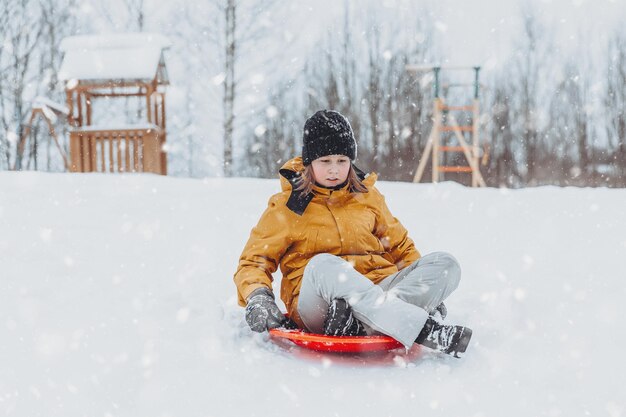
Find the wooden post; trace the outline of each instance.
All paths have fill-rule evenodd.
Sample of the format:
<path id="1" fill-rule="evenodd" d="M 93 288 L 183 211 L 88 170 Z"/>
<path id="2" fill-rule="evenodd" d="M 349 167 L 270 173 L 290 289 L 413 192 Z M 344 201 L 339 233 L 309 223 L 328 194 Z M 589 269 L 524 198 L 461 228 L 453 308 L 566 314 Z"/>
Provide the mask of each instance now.
<path id="1" fill-rule="evenodd" d="M 165 132 L 166 126 L 166 122 L 165 95 L 164 93 L 161 93 L 162 100 L 161 101 L 162 105 L 161 106 L 162 117 L 161 118 L 161 127 Z"/>
<path id="2" fill-rule="evenodd" d="M 99 163 L 100 168 L 98 171 L 102 172 L 106 172 L 106 160 L 105 156 L 106 142 L 102 136 L 99 136 L 94 139 L 98 142 L 96 143 L 100 146 L 97 146 L 100 152 L 100 165 Z"/>
<path id="3" fill-rule="evenodd" d="M 151 104 L 152 86 L 150 85 L 145 85 L 146 89 L 146 113 L 147 121 L 152 124 L 152 113 Z"/>
<path id="4" fill-rule="evenodd" d="M 98 134 L 90 132 L 88 136 L 89 140 L 88 139 L 89 145 L 89 150 L 90 154 L 89 155 L 90 167 L 89 171 L 92 172 L 97 172 L 97 155 L 96 142 L 95 137 L 96 139 L 97 135 Z"/>
<path id="5" fill-rule="evenodd" d="M 165 142 L 165 131 L 159 129 L 156 135 L 157 137 L 158 150 L 159 164 L 159 175 L 167 175 L 167 153 L 163 149 Z"/>
<path id="6" fill-rule="evenodd" d="M 441 137 L 440 130 L 441 132 L 442 114 L 442 102 L 440 98 L 435 98 L 434 113 L 433 137 L 432 160 L 432 183 L 438 183 L 439 179 L 439 161 L 440 143 Z"/>
<path id="7" fill-rule="evenodd" d="M 129 172 L 133 170 L 131 170 L 130 159 L 130 147 L 129 134 L 125 134 L 127 135 L 124 135 L 124 145 L 125 143 L 124 150 L 124 155 L 125 165 L 124 172 Z"/>
<path id="8" fill-rule="evenodd" d="M 79 137 L 80 148 L 80 152 L 79 154 L 81 158 L 81 172 L 90 172 L 89 149 L 89 139 L 87 133 L 81 133 Z"/>
<path id="9" fill-rule="evenodd" d="M 83 109 L 83 95 L 81 90 L 76 90 L 77 94 L 77 101 L 76 99 L 77 108 L 78 112 L 77 119 L 78 126 L 83 126 L 83 115 L 82 117 L 83 112 L 82 107 Z"/>
<path id="10" fill-rule="evenodd" d="M 85 92 L 86 115 L 86 124 L 88 125 L 92 125 L 92 102 L 91 104 L 92 99 L 91 95 L 87 92 Z"/>
<path id="11" fill-rule="evenodd" d="M 476 169 L 472 173 L 472 186 L 475 187 L 479 185 L 479 178 L 480 172 L 478 171 L 479 165 L 478 161 L 479 159 L 479 144 L 480 140 L 479 133 L 479 116 L 480 118 L 479 109 L 479 102 L 477 98 L 474 98 L 473 103 L 473 110 L 472 137 L 473 141 L 472 145 L 472 155 Z"/>
<path id="12" fill-rule="evenodd" d="M 48 125 L 50 134 L 53 138 L 58 149 L 62 157 L 64 164 L 65 169 L 69 171 L 69 165 L 67 157 L 63 149 L 62 148 L 55 131 L 54 127 L 48 119 L 46 116 L 46 121 Z"/>
<path id="13" fill-rule="evenodd" d="M 161 173 L 160 164 L 160 149 L 157 131 L 154 129 L 144 133 L 142 137 L 143 167 L 143 172 L 150 172 L 159 174 Z"/>
<path id="14" fill-rule="evenodd" d="M 69 126 L 74 126 L 75 122 L 73 113 L 74 111 L 73 94 L 73 90 L 66 89 L 66 102 L 69 112 L 68 110 L 68 115 L 67 117 Z"/>
<path id="15" fill-rule="evenodd" d="M 140 170 L 140 157 L 139 152 L 140 152 L 139 148 L 140 144 L 136 134 L 132 134 L 133 141 L 133 157 L 134 159 L 133 164 L 133 168 L 134 172 L 139 172 Z"/>
<path id="16" fill-rule="evenodd" d="M 124 162 L 122 155 L 122 147 L 123 147 L 122 143 L 125 132 L 122 132 L 116 136 L 117 160 L 117 172 L 124 172 L 124 166 L 123 162 Z"/>
<path id="17" fill-rule="evenodd" d="M 416 183 L 420 182 L 427 163 L 430 157 L 434 140 L 433 138 L 434 134 L 434 128 L 430 134 L 428 138 L 426 146 L 423 152 L 421 157 L 414 177 L 412 182 Z"/>
<path id="18" fill-rule="evenodd" d="M 21 160 L 23 156 L 26 141 L 29 135 L 36 115 L 36 111 L 33 111 L 30 118 L 28 123 L 23 131 L 17 146 L 17 150 L 16 159 L 12 170 L 17 170 L 21 169 Z"/>
<path id="19" fill-rule="evenodd" d="M 155 91 L 153 94 L 154 97 L 152 99 L 153 105 L 154 123 L 158 126 L 160 126 L 160 121 L 159 100 L 159 96 L 158 92 Z"/>

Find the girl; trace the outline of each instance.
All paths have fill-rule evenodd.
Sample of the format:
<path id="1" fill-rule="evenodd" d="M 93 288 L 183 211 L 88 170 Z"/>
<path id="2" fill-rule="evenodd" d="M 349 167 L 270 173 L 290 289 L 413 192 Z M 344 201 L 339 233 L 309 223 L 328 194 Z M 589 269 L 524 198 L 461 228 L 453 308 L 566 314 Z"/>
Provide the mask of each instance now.
<path id="1" fill-rule="evenodd" d="M 267 207 L 244 248 L 234 280 L 238 291 L 239 304 L 246 307 L 246 320 L 253 331 L 260 332 L 286 325 L 288 321 L 275 303 L 272 288 L 272 274 L 280 266 L 282 274 L 281 297 L 287 308 L 291 320 L 300 327 L 311 332 L 337 336 L 383 334 L 393 337 L 408 348 L 416 342 L 433 349 L 459 357 L 466 349 L 472 334 L 470 328 L 444 324 L 435 318 L 436 311 L 445 319 L 445 308 L 442 302 L 457 288 L 460 278 L 460 267 L 451 255 L 441 252 L 421 256 L 403 226 L 390 212 L 383 197 L 374 185 L 377 177 L 374 173 L 366 175 L 354 165 L 357 147 L 351 126 L 344 116 L 335 111 L 321 110 L 307 120 L 304 127 L 302 157 L 293 158 L 280 169 L 282 192 L 271 197 Z"/>

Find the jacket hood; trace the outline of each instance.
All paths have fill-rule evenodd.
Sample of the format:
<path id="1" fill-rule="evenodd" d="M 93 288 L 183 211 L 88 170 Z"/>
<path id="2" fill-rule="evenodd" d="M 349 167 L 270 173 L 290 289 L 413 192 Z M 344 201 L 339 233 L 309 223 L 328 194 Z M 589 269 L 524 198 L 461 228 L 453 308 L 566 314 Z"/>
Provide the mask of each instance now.
<path id="1" fill-rule="evenodd" d="M 301 174 L 305 168 L 302 157 L 295 157 L 285 163 L 279 171 L 282 191 L 290 191 L 290 196 L 287 202 L 287 207 L 298 215 L 302 215 L 309 203 L 313 199 L 314 194 L 303 195 L 303 191 L 296 191 L 297 182 Z M 364 185 L 369 189 L 373 186 L 377 179 L 377 173 L 366 174 L 353 164 L 352 166 Z"/>

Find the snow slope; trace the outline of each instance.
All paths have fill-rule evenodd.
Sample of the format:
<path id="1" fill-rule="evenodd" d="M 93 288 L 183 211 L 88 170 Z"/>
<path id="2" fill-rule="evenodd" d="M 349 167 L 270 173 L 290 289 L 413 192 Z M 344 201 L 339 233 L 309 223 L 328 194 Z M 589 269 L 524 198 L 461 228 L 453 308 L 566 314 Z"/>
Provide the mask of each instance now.
<path id="1" fill-rule="evenodd" d="M 461 361 L 415 348 L 371 358 L 312 354 L 294 347 L 290 352 L 247 330 L 241 309 L 236 304 L 232 275 L 246 239 L 271 194 L 279 188 L 276 180 L 232 179 L 191 180 L 145 175 L 54 174 L 1 172 L 0 177 L 0 416 L 147 416 L 362 416 L 626 416 L 624 359 L 626 300 L 624 261 L 626 257 L 626 190 L 558 188 L 548 187 L 521 190 L 469 189 L 452 183 L 428 184 L 378 183 L 393 212 L 405 224 L 422 253 L 445 249 L 457 256 L 464 270 L 460 289 L 448 299 L 449 320 L 473 327 L 475 339 Z"/>

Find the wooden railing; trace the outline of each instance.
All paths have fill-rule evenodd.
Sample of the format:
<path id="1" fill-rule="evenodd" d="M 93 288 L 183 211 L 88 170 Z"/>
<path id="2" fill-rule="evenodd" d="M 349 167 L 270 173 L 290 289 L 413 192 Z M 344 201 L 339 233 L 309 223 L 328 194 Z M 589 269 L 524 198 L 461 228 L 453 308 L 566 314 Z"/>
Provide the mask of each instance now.
<path id="1" fill-rule="evenodd" d="M 85 127 L 76 129 L 70 133 L 70 172 L 148 172 L 166 175 L 167 171 L 166 153 L 162 149 L 165 139 L 165 131 L 155 125 L 143 126 L 132 126 L 115 129 L 102 129 L 95 127 Z"/>

